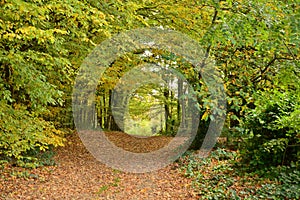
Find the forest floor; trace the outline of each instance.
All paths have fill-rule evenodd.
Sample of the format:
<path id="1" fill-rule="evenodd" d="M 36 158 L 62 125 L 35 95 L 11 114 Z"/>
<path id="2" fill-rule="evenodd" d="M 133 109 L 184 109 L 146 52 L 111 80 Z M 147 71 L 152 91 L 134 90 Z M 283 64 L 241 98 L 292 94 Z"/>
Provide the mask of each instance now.
<path id="1" fill-rule="evenodd" d="M 185 200 L 198 198 L 191 188 L 191 180 L 183 176 L 180 172 L 176 163 L 174 163 L 160 170 L 146 173 L 127 173 L 110 168 L 96 160 L 85 148 L 77 134 L 73 134 L 68 137 L 66 146 L 55 150 L 56 154 L 54 158 L 57 165 L 40 167 L 35 169 L 27 169 L 7 166 L 0 170 L 1 174 L 0 179 L 0 199 L 10 200 L 11 199 L 45 199 L 49 200 L 54 199 L 66 199 L 70 200 L 75 199 L 113 199 L 111 200 L 125 199 L 132 200 L 145 199 L 149 200 L 154 199 L 183 199 Z M 162 147 L 172 139 L 170 138 L 161 136 L 150 138 L 150 142 L 148 142 L 139 146 L 133 145 L 140 138 L 131 137 L 122 133 L 114 133 L 114 136 L 108 135 L 110 139 L 116 140 L 116 143 L 122 144 L 125 149 L 135 146 L 135 152 L 145 152 Z"/>

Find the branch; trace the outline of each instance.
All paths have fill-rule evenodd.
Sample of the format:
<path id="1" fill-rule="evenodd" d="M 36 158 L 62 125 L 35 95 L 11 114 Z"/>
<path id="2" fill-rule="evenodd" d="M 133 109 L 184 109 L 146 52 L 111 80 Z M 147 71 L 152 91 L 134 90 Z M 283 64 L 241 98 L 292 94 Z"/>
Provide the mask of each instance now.
<path id="1" fill-rule="evenodd" d="M 277 59 L 278 59 L 275 55 L 274 58 L 270 61 L 269 62 L 264 68 L 263 71 L 262 69 L 260 75 L 251 80 L 251 82 L 256 82 L 259 78 L 263 77 L 262 76 L 269 68 Z"/>
<path id="2" fill-rule="evenodd" d="M 290 49 L 284 41 L 283 42 L 283 43 L 288 50 L 289 54 L 290 53 L 294 60 L 297 60 L 294 55 L 291 51 Z"/>
<path id="3" fill-rule="evenodd" d="M 145 10 L 147 10 L 158 9 L 156 8 L 160 6 L 164 4 L 160 2 L 160 3 L 154 5 L 150 5 L 138 8 L 136 11 Z"/>
<path id="4" fill-rule="evenodd" d="M 210 43 L 207 48 L 205 54 L 204 58 L 201 64 L 200 65 L 200 69 L 201 69 L 205 66 L 206 62 L 207 58 L 208 59 L 211 48 L 211 43 Z M 213 29 L 217 18 L 218 12 L 218 11 L 215 7 L 214 9 L 214 15 L 212 19 L 211 25 L 211 29 Z M 201 72 L 199 72 L 198 75 L 198 79 L 201 79 Z"/>
<path id="5" fill-rule="evenodd" d="M 204 67 L 207 59 L 209 55 L 209 53 L 211 49 L 211 45 L 210 43 L 206 50 L 205 54 L 204 59 L 201 64 L 200 67 L 200 69 Z M 219 11 L 215 8 L 214 7 L 215 12 L 214 10 L 214 15 L 212 19 L 211 25 L 211 29 L 213 29 L 217 18 L 218 12 Z"/>

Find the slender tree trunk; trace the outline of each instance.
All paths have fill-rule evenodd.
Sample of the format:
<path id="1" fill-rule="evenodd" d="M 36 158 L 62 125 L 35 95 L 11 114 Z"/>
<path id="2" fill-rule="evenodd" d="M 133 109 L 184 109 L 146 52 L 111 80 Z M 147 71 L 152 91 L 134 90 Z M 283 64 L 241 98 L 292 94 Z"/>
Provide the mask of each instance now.
<path id="1" fill-rule="evenodd" d="M 168 103 L 169 97 L 169 93 L 168 89 L 166 89 L 164 90 L 165 104 L 164 106 L 165 110 L 165 130 L 167 134 L 169 131 L 169 125 L 168 121 L 169 117 L 169 107 Z"/>
<path id="2" fill-rule="evenodd" d="M 102 113 L 103 127 L 104 129 L 108 129 L 107 122 L 108 124 L 107 111 L 107 100 L 106 102 L 107 95 L 107 91 L 105 90 L 103 94 L 103 109 Z"/>
<path id="3" fill-rule="evenodd" d="M 182 117 L 182 113 L 181 108 L 185 105 L 180 105 L 184 103 L 183 99 L 181 99 L 183 94 L 183 80 L 179 78 L 178 81 L 178 92 L 177 107 L 177 121 L 179 122 L 181 121 L 180 125 L 184 127 L 184 123 L 181 118 Z"/>
<path id="4" fill-rule="evenodd" d="M 112 90 L 109 90 L 108 92 L 109 96 L 108 94 L 108 100 L 107 115 L 106 128 L 109 130 L 115 131 L 119 131 L 121 130 L 116 123 L 112 113 L 112 99 L 113 101 L 112 94 Z"/>
<path id="5" fill-rule="evenodd" d="M 102 129 L 103 127 L 103 120 L 102 122 L 103 117 L 102 119 L 103 114 L 102 109 L 103 105 L 102 100 L 103 96 L 102 94 L 99 98 L 99 103 L 97 113 L 98 115 L 98 119 L 99 125 Z"/>

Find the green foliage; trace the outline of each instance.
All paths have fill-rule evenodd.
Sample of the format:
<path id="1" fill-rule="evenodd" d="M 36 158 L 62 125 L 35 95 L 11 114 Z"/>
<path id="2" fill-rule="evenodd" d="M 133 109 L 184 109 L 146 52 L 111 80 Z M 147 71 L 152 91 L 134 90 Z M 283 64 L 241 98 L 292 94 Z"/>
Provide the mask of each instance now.
<path id="1" fill-rule="evenodd" d="M 28 153 L 37 149 L 43 151 L 49 147 L 62 145 L 64 135 L 57 129 L 63 127 L 72 127 L 71 98 L 74 78 L 81 63 L 92 48 L 111 35 L 129 29 L 156 26 L 173 29 L 186 34 L 200 43 L 207 54 L 216 61 L 216 66 L 221 75 L 228 97 L 228 116 L 227 123 L 228 135 L 242 135 L 248 140 L 242 154 L 246 162 L 254 166 L 267 164 L 266 160 L 271 159 L 270 166 L 299 160 L 299 133 L 300 127 L 299 84 L 299 6 L 295 0 L 279 1 L 271 2 L 267 0 L 255 1 L 242 0 L 234 1 L 229 0 L 225 1 L 206 0 L 196 2 L 187 0 L 177 1 L 172 0 L 122 1 L 86 1 L 72 0 L 68 1 L 16 0 L 0 1 L 0 152 L 1 159 L 31 160 L 35 158 Z M 139 52 L 134 52 L 115 61 L 113 66 L 107 71 L 97 90 L 97 114 L 103 116 L 99 122 L 102 127 L 110 127 L 111 114 L 109 109 L 110 93 L 121 76 L 131 68 L 145 62 L 164 62 L 183 74 L 196 91 L 201 115 L 200 128 L 193 144 L 193 148 L 199 148 L 208 126 L 213 105 L 210 99 L 210 94 L 203 80 L 190 64 L 185 63 L 174 55 L 153 50 L 154 56 L 138 61 Z M 179 125 L 180 113 L 172 94 L 163 95 L 163 90 L 160 96 L 153 97 L 173 110 L 164 122 L 169 127 L 165 134 L 174 135 Z M 132 101 L 135 109 L 145 108 L 150 109 L 150 103 L 145 102 L 139 103 L 136 99 Z M 159 59 L 155 61 L 155 55 L 161 55 Z M 262 98 L 257 98 L 254 94 L 259 94 Z"/>
<path id="2" fill-rule="evenodd" d="M 299 199 L 300 197 L 300 171 L 299 171 L 295 169 L 288 169 L 288 171 L 282 172 L 280 173 L 278 177 L 276 177 L 276 180 L 278 184 L 268 184 L 270 183 L 263 184 L 261 188 L 256 192 L 257 194 L 255 199 Z"/>
<path id="3" fill-rule="evenodd" d="M 296 28 L 296 24 L 292 24 L 289 19 L 294 18 L 298 11 L 293 10 L 294 1 L 278 2 L 271 4 L 267 2 L 262 2 L 240 1 L 232 4 L 232 8 L 237 11 L 233 13 L 227 12 L 222 18 L 224 24 L 218 33 L 222 36 L 220 48 L 216 49 L 217 62 L 219 62 L 224 72 L 228 98 L 230 123 L 231 128 L 235 128 L 243 119 L 246 110 L 253 108 L 253 94 L 257 91 L 280 87 L 280 84 L 276 84 L 275 77 L 280 69 L 287 69 L 294 62 L 298 62 L 299 57 L 299 53 L 297 49 L 297 40 L 290 40 L 290 38 L 298 37 L 296 32 L 286 31 Z M 280 35 L 280 30 L 286 32 Z M 243 26 L 239 25 L 242 22 Z"/>
<path id="4" fill-rule="evenodd" d="M 29 166 L 28 162 L 37 163 L 37 157 L 31 152 L 38 151 L 42 152 L 48 150 L 49 146 L 62 146 L 64 141 L 64 133 L 56 129 L 51 123 L 31 114 L 23 108 L 15 109 L 11 108 L 6 105 L 1 104 L 0 121 L 0 132 L 1 130 L 0 139 L 0 156 L 1 160 L 12 160 L 16 164 L 22 166 Z"/>
<path id="5" fill-rule="evenodd" d="M 67 2 L 63 1 L 34 1 L 9 0 L 0 2 L 0 127 L 0 154 L 1 160 L 14 160 L 21 165 L 30 160 L 36 161 L 36 156 L 30 153 L 35 150 L 44 151 L 51 146 L 63 146 L 63 134 L 58 128 L 72 125 L 71 102 L 72 85 L 76 70 L 80 65 L 82 60 L 91 48 L 109 35 L 109 33 L 104 26 L 107 24 L 105 15 L 85 1 L 72 0 Z"/>
<path id="6" fill-rule="evenodd" d="M 229 134 L 238 133 L 239 123 L 243 122 L 246 111 L 254 108 L 254 99 L 253 94 L 260 90 L 276 88 L 281 84 L 276 83 L 274 78 L 281 68 L 287 69 L 291 65 L 297 63 L 299 58 L 299 28 L 297 20 L 299 7 L 295 0 L 290 0 L 283 2 L 279 1 L 271 3 L 267 0 L 257 1 L 240 0 L 236 1 L 216 1 L 212 0 L 195 2 L 187 1 L 178 1 L 168 0 L 163 2 L 154 0 L 148 1 L 136 1 L 124 2 L 116 1 L 100 2 L 92 1 L 92 5 L 113 17 L 108 19 L 108 23 L 115 27 L 110 30 L 114 33 L 133 28 L 159 26 L 181 31 L 199 42 L 210 57 L 216 60 L 216 65 L 221 73 L 228 98 L 228 116 L 227 125 Z M 209 93 L 206 89 L 202 79 L 196 74 L 191 65 L 187 66 L 181 65 L 179 71 L 188 76 L 190 82 L 196 89 L 203 121 L 208 120 L 213 105 L 209 100 Z M 193 145 L 198 149 L 206 132 L 208 122 L 200 122 L 200 130 Z M 111 71 L 113 77 L 120 75 L 119 66 L 116 70 Z M 120 66 L 128 67 L 127 60 L 117 64 Z M 290 77 L 293 70 L 289 70 L 286 75 Z M 108 84 L 105 89 L 111 89 L 112 84 Z M 172 125 L 173 119 L 165 121 Z M 168 60 L 167 55 L 163 60 Z"/>
<path id="7" fill-rule="evenodd" d="M 255 102 L 256 108 L 250 111 L 246 118 L 246 122 L 242 126 L 244 130 L 245 138 L 245 143 L 242 152 L 242 157 L 244 162 L 250 164 L 250 167 L 258 167 L 275 166 L 283 164 L 288 164 L 294 161 L 298 166 L 299 164 L 300 133 L 299 108 L 299 94 L 290 92 L 286 92 L 282 93 L 277 91 L 271 92 L 262 92 Z"/>
<path id="8" fill-rule="evenodd" d="M 246 173 L 238 168 L 236 164 L 237 163 L 238 153 L 228 151 L 219 148 L 213 151 L 209 157 L 201 159 L 191 152 L 189 152 L 180 158 L 178 162 L 184 175 L 192 180 L 192 185 L 194 190 L 200 199 L 245 199 L 249 200 L 254 199 L 299 199 L 300 193 L 300 171 L 294 167 L 275 167 L 263 169 L 263 170 L 250 173 Z"/>
<path id="9" fill-rule="evenodd" d="M 243 156 L 246 162 L 251 163 L 251 167 L 270 165 L 287 164 L 291 161 L 299 159 L 299 107 L 299 30 L 299 22 L 293 23 L 299 14 L 299 6 L 294 0 L 282 2 L 254 1 L 232 1 L 220 2 L 219 12 L 213 39 L 211 37 L 211 52 L 215 57 L 220 69 L 224 74 L 224 80 L 228 97 L 228 104 L 227 135 L 237 137 L 238 142 L 242 135 L 247 141 L 247 145 L 243 146 Z"/>

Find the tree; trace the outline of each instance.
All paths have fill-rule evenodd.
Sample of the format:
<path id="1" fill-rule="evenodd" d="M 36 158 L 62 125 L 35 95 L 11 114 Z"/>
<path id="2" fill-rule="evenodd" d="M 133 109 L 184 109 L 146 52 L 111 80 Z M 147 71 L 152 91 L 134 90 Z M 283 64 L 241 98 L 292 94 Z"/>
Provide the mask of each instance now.
<path id="1" fill-rule="evenodd" d="M 11 0 L 0 2 L 0 49 L 1 53 L 0 60 L 0 137 L 0 159 L 15 159 L 21 164 L 34 158 L 26 155 L 31 151 L 38 149 L 42 151 L 51 146 L 62 146 L 64 132 L 58 129 L 65 124 L 72 125 L 70 96 L 72 91 L 72 85 L 76 70 L 80 65 L 82 59 L 94 45 L 94 43 L 106 37 L 109 33 L 104 26 L 107 22 L 103 13 L 85 2 L 75 0 L 66 2 L 62 1 L 49 2 L 45 1 L 27 1 Z"/>
<path id="2" fill-rule="evenodd" d="M 299 70 L 299 6 L 295 0 L 280 2 L 237 0 L 218 1 L 212 0 L 195 2 L 186 0 L 180 1 L 167 0 L 162 2 L 157 0 L 143 1 L 84 1 L 72 0 L 67 2 L 59 0 L 54 2 L 34 0 L 35 1 L 8 0 L 0 2 L 0 48 L 1 52 L 0 61 L 0 108 L 0 143 L 1 157 L 12 157 L 22 160 L 27 151 L 37 148 L 44 149 L 51 145 L 63 145 L 63 132 L 58 128 L 70 127 L 74 129 L 71 110 L 71 95 L 76 74 L 83 60 L 94 47 L 113 34 L 135 28 L 158 26 L 179 31 L 199 42 L 205 52 L 204 60 L 210 57 L 216 61 L 216 67 L 221 74 L 228 98 L 228 117 L 226 125 L 229 131 L 227 135 L 240 134 L 241 126 L 245 120 L 246 113 L 259 106 L 256 94 L 271 94 L 279 91 L 284 92 L 288 88 L 287 96 L 296 91 L 298 82 L 293 81 L 291 77 L 298 77 Z M 111 95 L 117 80 L 133 67 L 145 62 L 159 62 L 152 57 L 143 60 L 138 57 L 145 51 L 141 50 L 117 59 L 99 82 L 97 90 L 97 112 L 100 125 L 107 127 L 117 127 L 110 111 Z M 166 62 L 178 62 L 172 67 L 184 75 L 196 92 L 201 116 L 199 133 L 196 139 L 195 148 L 199 148 L 210 120 L 214 104 L 210 100 L 211 95 L 203 79 L 193 66 L 170 52 L 163 52 L 151 49 Z M 188 108 L 177 103 L 170 91 L 159 97 L 164 100 L 166 118 L 165 123 L 176 124 L 179 119 L 186 121 L 182 117 Z M 281 126 L 298 114 L 294 111 L 282 119 Z M 178 81 L 178 93 L 182 92 L 183 87 Z M 286 89 L 280 88 L 284 81 Z M 144 92 L 150 91 L 146 87 Z"/>

